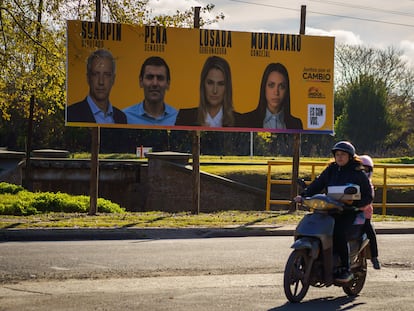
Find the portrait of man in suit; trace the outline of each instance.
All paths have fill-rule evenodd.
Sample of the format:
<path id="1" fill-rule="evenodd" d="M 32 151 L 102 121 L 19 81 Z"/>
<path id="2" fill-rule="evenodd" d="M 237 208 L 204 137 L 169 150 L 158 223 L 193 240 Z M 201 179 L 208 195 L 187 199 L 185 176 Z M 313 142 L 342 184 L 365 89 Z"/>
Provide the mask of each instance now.
<path id="1" fill-rule="evenodd" d="M 98 49 L 90 54 L 87 60 L 86 72 L 87 82 L 89 86 L 89 93 L 83 100 L 67 107 L 67 113 L 66 118 L 67 122 L 106 123 L 126 123 L 126 116 L 122 111 L 112 105 L 109 99 L 110 93 L 115 81 L 115 75 L 116 67 L 115 60 L 111 52 L 105 49 Z"/>

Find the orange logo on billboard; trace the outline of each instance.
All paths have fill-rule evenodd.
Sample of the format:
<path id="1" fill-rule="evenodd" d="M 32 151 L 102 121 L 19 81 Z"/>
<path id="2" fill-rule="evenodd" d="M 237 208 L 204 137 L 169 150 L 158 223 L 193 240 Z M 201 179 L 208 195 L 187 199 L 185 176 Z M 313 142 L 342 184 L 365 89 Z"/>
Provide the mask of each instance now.
<path id="1" fill-rule="evenodd" d="M 310 87 L 308 91 L 308 98 L 325 98 L 325 94 L 317 87 Z"/>

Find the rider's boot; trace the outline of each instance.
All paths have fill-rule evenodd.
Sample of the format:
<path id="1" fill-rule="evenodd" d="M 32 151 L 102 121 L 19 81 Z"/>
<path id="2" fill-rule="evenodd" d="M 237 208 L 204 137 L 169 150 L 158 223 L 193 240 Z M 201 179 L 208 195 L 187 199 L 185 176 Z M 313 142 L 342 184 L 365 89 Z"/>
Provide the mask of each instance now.
<path id="1" fill-rule="evenodd" d="M 373 257 L 371 260 L 371 261 L 373 265 L 374 269 L 381 269 L 381 266 L 379 261 L 377 257 Z"/>
<path id="2" fill-rule="evenodd" d="M 353 275 L 350 271 L 349 267 L 343 267 L 343 268 L 339 270 L 339 272 L 335 277 L 335 281 L 339 282 L 343 282 L 344 283 L 348 282 L 353 279 Z"/>

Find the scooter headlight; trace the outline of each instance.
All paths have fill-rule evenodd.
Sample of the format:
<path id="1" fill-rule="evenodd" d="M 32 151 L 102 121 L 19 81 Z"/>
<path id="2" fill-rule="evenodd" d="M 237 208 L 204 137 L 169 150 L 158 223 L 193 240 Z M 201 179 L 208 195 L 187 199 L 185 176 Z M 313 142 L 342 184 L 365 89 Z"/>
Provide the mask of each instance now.
<path id="1" fill-rule="evenodd" d="M 328 204 L 326 201 L 318 199 L 309 199 L 308 201 L 307 199 L 306 206 L 307 204 L 310 209 L 323 210 L 329 209 Z"/>

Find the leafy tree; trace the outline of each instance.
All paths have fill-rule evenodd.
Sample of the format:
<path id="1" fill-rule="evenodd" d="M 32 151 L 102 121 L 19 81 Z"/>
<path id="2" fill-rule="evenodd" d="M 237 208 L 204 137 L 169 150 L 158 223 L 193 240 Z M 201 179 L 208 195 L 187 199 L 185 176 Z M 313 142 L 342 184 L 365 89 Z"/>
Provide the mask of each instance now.
<path id="1" fill-rule="evenodd" d="M 53 2 L 46 3 L 42 0 L 36 2 L 30 1 L 14 1 L 2 0 L 0 4 L 0 62 L 1 66 L 0 85 L 0 124 L 3 129 L 1 143 L 10 142 L 10 138 L 2 138 L 8 134 L 15 137 L 16 143 L 20 145 L 25 140 L 23 134 L 26 127 L 26 121 L 29 115 L 29 103 L 32 96 L 37 99 L 33 117 L 38 128 L 43 121 L 63 110 L 65 99 L 64 85 L 65 79 L 65 65 L 61 60 L 65 58 L 65 52 L 64 48 L 65 42 L 64 32 L 55 29 L 45 21 L 52 15 L 46 13 L 53 8 Z M 50 131 L 45 127 L 41 127 L 41 138 Z"/>
<path id="2" fill-rule="evenodd" d="M 358 81 L 361 75 L 375 76 L 382 79 L 385 87 L 390 95 L 394 94 L 408 97 L 414 97 L 414 88 L 413 84 L 414 74 L 413 70 L 408 66 L 407 61 L 402 58 L 403 51 L 395 48 L 391 46 L 385 49 L 376 49 L 364 46 L 354 46 L 343 44 L 337 44 L 335 50 L 335 68 L 338 73 L 335 77 L 335 83 L 337 88 Z"/>
<path id="3" fill-rule="evenodd" d="M 35 98 L 33 114 L 33 148 L 46 147 L 65 148 L 67 137 L 69 146 L 77 148 L 87 145 L 88 128 L 76 130 L 64 127 L 64 106 L 66 101 L 65 86 L 65 66 L 66 58 L 65 43 L 66 19 L 95 20 L 95 0 L 66 1 L 62 0 L 0 0 L 0 145 L 5 145 L 14 149 L 23 149 L 25 145 L 27 124 L 30 110 L 30 99 Z M 148 0 L 139 1 L 133 0 L 102 0 L 102 20 L 107 22 L 162 25 L 166 26 L 189 27 L 193 26 L 193 7 L 181 12 L 177 12 L 171 16 L 155 16 L 148 5 Z M 225 17 L 221 12 L 212 18 L 200 18 L 200 26 L 211 24 Z M 201 14 L 213 13 L 214 5 L 209 4 L 201 8 Z"/>
<path id="4" fill-rule="evenodd" d="M 335 101 L 338 106 L 343 107 L 335 125 L 337 136 L 352 141 L 358 148 L 359 152 L 375 151 L 384 147 L 384 143 L 394 126 L 390 115 L 387 109 L 387 90 L 384 82 L 380 79 L 371 76 L 361 75 L 358 80 L 354 81 L 337 92 Z"/>
<path id="5" fill-rule="evenodd" d="M 302 135 L 301 144 L 301 153 L 303 156 L 316 157 L 332 157 L 331 148 L 339 138 L 331 135 L 324 135 L 306 134 Z"/>
<path id="6" fill-rule="evenodd" d="M 381 145 L 378 140 L 382 140 L 382 150 L 376 150 L 383 155 L 392 152 L 397 156 L 398 152 L 405 154 L 414 152 L 414 145 L 410 142 L 414 141 L 412 126 L 414 118 L 414 111 L 412 105 L 414 98 L 414 69 L 408 65 L 407 61 L 402 58 L 402 51 L 392 47 L 384 49 L 377 49 L 361 46 L 354 46 L 338 44 L 335 51 L 335 67 L 337 71 L 335 78 L 336 85 L 335 96 L 335 129 L 339 137 L 347 132 L 343 126 L 352 124 L 352 120 L 358 117 L 353 115 L 357 111 L 348 111 L 347 102 L 344 98 L 345 90 L 368 84 L 367 79 L 373 79 L 378 82 L 370 81 L 380 88 L 375 91 L 371 89 L 371 96 L 379 96 L 376 101 L 385 106 L 387 115 L 379 119 L 379 125 L 385 118 L 388 126 L 380 129 L 378 125 L 374 126 L 378 130 L 376 134 L 376 140 L 377 148 Z M 384 106 L 379 106 L 374 111 L 381 110 Z M 360 136 L 367 136 L 364 130 Z M 372 104 L 374 99 L 370 98 Z M 366 93 L 366 98 L 370 97 Z"/>

